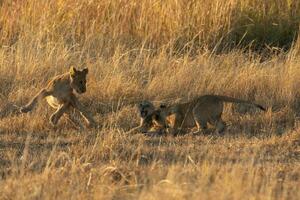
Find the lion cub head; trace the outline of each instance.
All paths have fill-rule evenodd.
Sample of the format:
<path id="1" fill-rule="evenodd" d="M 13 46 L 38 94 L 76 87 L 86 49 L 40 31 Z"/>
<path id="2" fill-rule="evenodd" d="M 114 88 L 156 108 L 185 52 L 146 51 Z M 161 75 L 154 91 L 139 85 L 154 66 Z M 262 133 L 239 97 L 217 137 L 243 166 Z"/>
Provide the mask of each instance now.
<path id="1" fill-rule="evenodd" d="M 160 132 L 164 130 L 166 125 L 165 122 L 165 121 L 160 112 L 162 111 L 160 109 L 156 109 L 154 105 L 151 102 L 147 101 L 142 101 L 138 106 L 139 113 L 141 120 L 140 124 L 141 128 L 141 132 L 146 133 L 149 131 L 153 131 Z"/>
<path id="2" fill-rule="evenodd" d="M 70 80 L 71 80 L 70 84 L 73 89 L 79 94 L 86 92 L 86 77 L 88 73 L 88 68 L 86 68 L 82 70 L 77 70 L 76 68 L 72 67 L 70 69 Z"/>
<path id="3" fill-rule="evenodd" d="M 153 104 L 151 102 L 147 101 L 142 101 L 138 106 L 139 113 L 141 118 L 146 118 L 146 117 L 151 115 L 155 110 L 155 108 Z"/>

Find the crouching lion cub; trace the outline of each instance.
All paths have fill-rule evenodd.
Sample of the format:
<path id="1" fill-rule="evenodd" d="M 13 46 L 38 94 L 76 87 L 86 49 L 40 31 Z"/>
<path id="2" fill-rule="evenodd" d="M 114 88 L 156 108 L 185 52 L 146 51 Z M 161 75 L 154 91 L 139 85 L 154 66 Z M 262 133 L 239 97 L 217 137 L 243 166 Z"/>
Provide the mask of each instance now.
<path id="1" fill-rule="evenodd" d="M 168 127 L 167 132 L 174 135 L 180 133 L 181 130 L 189 128 L 197 127 L 197 131 L 198 133 L 202 127 L 202 131 L 203 130 L 207 129 L 207 125 L 208 123 L 215 126 L 219 134 L 225 130 L 226 125 L 221 117 L 223 110 L 223 102 L 238 103 L 247 104 L 252 105 L 264 111 L 267 110 L 262 106 L 254 103 L 250 101 L 247 101 L 225 96 L 211 95 L 205 95 L 197 98 L 189 102 L 185 103 L 181 103 L 173 105 L 168 106 L 162 105 L 154 112 L 150 113 L 151 118 L 153 121 L 151 123 L 161 127 Z"/>
<path id="2" fill-rule="evenodd" d="M 82 125 L 68 112 L 70 109 L 72 107 L 78 110 L 89 126 L 93 126 L 96 124 L 94 120 L 90 114 L 84 109 L 82 105 L 78 100 L 74 93 L 74 89 L 78 94 L 86 93 L 86 77 L 88 73 L 88 69 L 86 68 L 82 70 L 78 70 L 73 67 L 71 67 L 69 72 L 55 77 L 49 82 L 47 86 L 40 91 L 37 95 L 33 97 L 31 101 L 26 105 L 19 110 L 23 113 L 26 113 L 32 110 L 39 101 L 45 98 L 50 106 L 57 110 L 51 115 L 50 119 L 51 125 L 56 125 L 63 114 L 67 114 L 68 119 L 74 124 L 79 125 L 82 129 Z"/>
<path id="3" fill-rule="evenodd" d="M 136 132 L 136 131 L 139 132 L 146 134 L 162 134 L 162 130 L 163 132 L 165 128 L 166 129 L 164 121 L 160 114 L 160 110 L 156 110 L 154 104 L 149 101 L 143 101 L 137 105 L 138 113 L 139 111 L 140 124 L 138 127 L 132 128 L 129 132 L 129 133 Z"/>

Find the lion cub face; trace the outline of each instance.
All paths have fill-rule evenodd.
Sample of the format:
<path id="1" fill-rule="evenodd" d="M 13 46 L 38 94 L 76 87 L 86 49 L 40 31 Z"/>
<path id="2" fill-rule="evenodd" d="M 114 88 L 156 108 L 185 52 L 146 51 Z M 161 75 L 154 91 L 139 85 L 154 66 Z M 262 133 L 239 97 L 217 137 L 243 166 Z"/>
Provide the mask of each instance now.
<path id="1" fill-rule="evenodd" d="M 154 105 L 150 102 L 148 101 L 144 101 L 138 105 L 139 114 L 141 119 L 141 125 L 140 123 L 141 128 L 141 132 L 145 133 L 150 130 L 160 131 L 164 129 L 166 126 L 164 119 L 161 115 L 161 114 L 159 109 L 155 109 Z"/>
<path id="2" fill-rule="evenodd" d="M 82 70 L 78 70 L 73 67 L 71 67 L 70 70 L 70 84 L 73 89 L 79 94 L 86 92 L 86 77 L 88 73 L 88 68 L 86 68 Z"/>
<path id="3" fill-rule="evenodd" d="M 139 111 L 140 117 L 145 119 L 145 118 L 153 113 L 155 109 L 154 105 L 150 102 L 148 101 L 144 101 L 142 102 L 138 105 L 138 109 Z"/>

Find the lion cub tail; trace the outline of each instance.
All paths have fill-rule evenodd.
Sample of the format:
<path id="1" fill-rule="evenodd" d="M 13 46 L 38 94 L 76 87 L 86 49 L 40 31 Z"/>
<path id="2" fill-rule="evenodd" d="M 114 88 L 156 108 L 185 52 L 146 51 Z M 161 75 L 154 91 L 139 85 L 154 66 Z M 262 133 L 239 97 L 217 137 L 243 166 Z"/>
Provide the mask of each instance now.
<path id="1" fill-rule="evenodd" d="M 230 97 L 224 96 L 216 96 L 218 99 L 224 102 L 239 103 L 247 104 L 252 105 L 264 111 L 266 111 L 266 108 L 258 104 L 254 103 L 250 101 L 243 100 Z"/>

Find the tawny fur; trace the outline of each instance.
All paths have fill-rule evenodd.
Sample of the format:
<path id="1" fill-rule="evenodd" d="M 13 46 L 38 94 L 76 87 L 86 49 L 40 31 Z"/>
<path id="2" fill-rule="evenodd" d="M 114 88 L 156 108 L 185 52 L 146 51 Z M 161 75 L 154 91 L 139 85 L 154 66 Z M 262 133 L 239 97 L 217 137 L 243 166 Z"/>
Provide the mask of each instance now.
<path id="1" fill-rule="evenodd" d="M 167 106 L 161 105 L 158 112 L 161 118 L 165 120 L 155 120 L 154 124 L 160 124 L 161 127 L 166 126 L 168 127 L 167 132 L 171 134 L 177 134 L 181 132 L 185 129 L 190 128 L 197 127 L 197 132 L 207 129 L 207 125 L 208 123 L 216 127 L 217 131 L 221 133 L 225 130 L 226 124 L 221 118 L 223 111 L 223 106 L 224 102 L 237 103 L 247 104 L 252 105 L 260 109 L 265 111 L 265 108 L 260 105 L 256 104 L 252 102 L 224 96 L 212 95 L 205 95 L 197 98 L 189 102 L 185 103 L 181 103 L 173 105 Z M 153 117 L 157 119 L 157 116 Z"/>
<path id="2" fill-rule="evenodd" d="M 78 110 L 86 122 L 88 126 L 94 126 L 95 122 L 90 113 L 86 111 L 73 92 L 75 91 L 79 94 L 86 92 L 86 78 L 88 71 L 87 67 L 81 71 L 71 67 L 69 72 L 55 77 L 49 82 L 47 86 L 40 91 L 37 95 L 33 97 L 31 101 L 26 105 L 19 110 L 23 113 L 30 112 L 36 105 L 39 101 L 45 98 L 50 106 L 57 110 L 51 115 L 50 119 L 51 125 L 56 125 L 61 117 L 65 114 L 72 123 L 78 125 L 81 129 L 82 127 L 81 123 L 73 117 L 70 113 L 71 108 Z"/>

